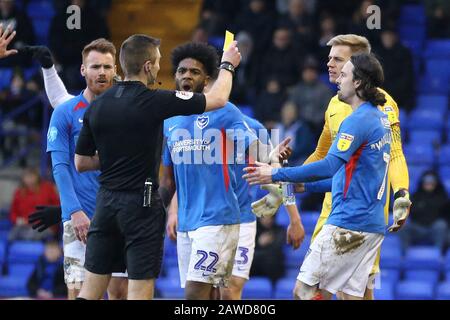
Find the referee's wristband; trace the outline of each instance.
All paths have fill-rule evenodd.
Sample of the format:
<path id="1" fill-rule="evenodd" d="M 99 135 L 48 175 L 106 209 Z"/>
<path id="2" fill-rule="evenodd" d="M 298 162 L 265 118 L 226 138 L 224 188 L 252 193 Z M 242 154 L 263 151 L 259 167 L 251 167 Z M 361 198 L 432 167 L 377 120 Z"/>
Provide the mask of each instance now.
<path id="1" fill-rule="evenodd" d="M 235 67 L 229 62 L 225 61 L 221 63 L 219 69 L 223 69 L 228 71 L 232 73 L 234 76 L 235 72 Z"/>

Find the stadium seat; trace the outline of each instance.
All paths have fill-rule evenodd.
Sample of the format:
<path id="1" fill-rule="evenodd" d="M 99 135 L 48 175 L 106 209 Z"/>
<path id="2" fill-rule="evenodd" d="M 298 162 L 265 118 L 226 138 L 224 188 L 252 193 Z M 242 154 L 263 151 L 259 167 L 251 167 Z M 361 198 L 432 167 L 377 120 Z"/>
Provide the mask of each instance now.
<path id="1" fill-rule="evenodd" d="M 286 268 L 297 268 L 298 271 L 300 267 L 308 250 L 310 245 L 311 237 L 307 235 L 299 249 L 295 250 L 290 246 L 286 245 L 285 245 L 283 249 L 285 256 L 285 264 Z"/>
<path id="2" fill-rule="evenodd" d="M 441 39 L 439 40 L 427 40 L 425 44 L 424 57 L 425 59 L 436 58 L 450 58 L 450 40 L 448 39 Z"/>
<path id="3" fill-rule="evenodd" d="M 403 45 L 409 49 L 415 58 L 419 60 L 422 55 L 423 49 L 423 44 L 420 40 L 412 39 L 402 39 L 401 42 Z"/>
<path id="4" fill-rule="evenodd" d="M 441 283 L 437 286 L 436 295 L 436 299 L 439 300 L 450 300 L 450 281 L 445 282 Z"/>
<path id="5" fill-rule="evenodd" d="M 409 130 L 420 130 L 418 129 L 427 130 L 441 130 L 444 128 L 445 122 L 443 115 L 438 113 L 433 110 L 425 109 L 416 109 L 411 112 L 408 121 L 408 126 Z"/>
<path id="6" fill-rule="evenodd" d="M 417 281 L 425 281 L 434 285 L 436 285 L 439 281 L 440 276 L 440 272 L 439 271 L 429 270 L 406 270 L 404 279 L 406 280 Z"/>
<path id="7" fill-rule="evenodd" d="M 408 162 L 408 166 L 410 185 L 410 193 L 412 194 L 417 190 L 419 181 L 423 173 L 431 168 L 430 166 L 425 165 L 416 165 L 410 164 L 409 160 L 407 160 Z"/>
<path id="8" fill-rule="evenodd" d="M 0 242 L 7 242 L 9 234 L 9 231 L 5 230 L 0 230 Z"/>
<path id="9" fill-rule="evenodd" d="M 434 297 L 434 289 L 433 284 L 429 283 L 425 281 L 402 281 L 397 285 L 396 292 L 396 299 L 401 300 L 432 300 Z"/>
<path id="10" fill-rule="evenodd" d="M 3 264 L 6 260 L 6 241 L 3 241 L 1 238 L 0 241 L 0 275 L 1 273 L 1 268 Z"/>
<path id="11" fill-rule="evenodd" d="M 399 22 L 401 25 L 416 24 L 420 25 L 424 25 L 426 21 L 425 11 L 423 5 L 418 5 L 411 4 L 407 5 L 402 5 L 400 13 Z"/>
<path id="12" fill-rule="evenodd" d="M 447 251 L 446 255 L 444 259 L 444 269 L 448 272 L 450 272 L 450 247 Z M 448 278 L 446 279 L 450 281 L 450 279 Z"/>
<path id="13" fill-rule="evenodd" d="M 417 88 L 419 93 L 428 94 L 448 94 L 450 87 L 449 80 L 449 76 L 445 74 L 425 74 L 419 78 Z"/>
<path id="14" fill-rule="evenodd" d="M 275 216 L 275 221 L 279 226 L 286 227 L 290 224 L 289 215 L 284 206 L 282 204 L 279 209 Z"/>
<path id="15" fill-rule="evenodd" d="M 312 235 L 313 232 L 316 224 L 320 215 L 319 212 L 309 212 L 305 211 L 301 213 L 301 217 L 302 223 L 304 227 L 305 231 L 307 235 Z"/>
<path id="16" fill-rule="evenodd" d="M 8 219 L 1 219 L 0 222 L 0 231 L 4 231 L 2 230 L 9 231 L 11 229 L 12 225 L 11 221 Z"/>
<path id="17" fill-rule="evenodd" d="M 408 25 L 400 25 L 398 29 L 398 32 L 401 40 L 417 40 L 423 43 L 425 39 L 426 33 L 426 27 L 423 25 L 410 24 Z"/>
<path id="18" fill-rule="evenodd" d="M 408 165 L 413 165 L 432 166 L 435 160 L 433 147 L 430 145 L 420 145 L 411 141 L 411 142 L 403 147 L 404 152 Z"/>
<path id="19" fill-rule="evenodd" d="M 287 278 L 283 278 L 279 280 L 278 280 L 275 286 L 274 297 L 276 299 L 285 299 L 285 300 L 289 299 L 293 299 L 293 290 L 295 286 L 296 279 Z"/>
<path id="20" fill-rule="evenodd" d="M 431 110 L 438 113 L 443 114 L 447 111 L 448 107 L 448 97 L 444 95 L 419 95 L 417 98 L 416 108 L 414 109 L 419 110 Z"/>
<path id="21" fill-rule="evenodd" d="M 268 278 L 264 277 L 251 277 L 244 287 L 242 295 L 242 299 L 268 299 L 272 297 L 272 286 L 271 282 Z"/>
<path id="22" fill-rule="evenodd" d="M 48 45 L 49 41 L 49 32 L 52 19 L 55 14 L 55 11 L 52 4 L 52 1 L 44 0 L 40 0 L 38 1 L 34 1 L 29 3 L 27 7 L 27 13 L 31 20 L 36 37 L 37 43 L 44 45 Z"/>
<path id="23" fill-rule="evenodd" d="M 156 288 L 159 292 L 162 298 L 169 299 L 182 299 L 185 297 L 184 293 L 184 289 L 180 287 L 180 284 L 179 277 L 175 278 L 171 278 L 165 277 L 167 278 L 161 278 L 159 279 L 155 282 Z"/>
<path id="24" fill-rule="evenodd" d="M 36 262 L 38 258 L 42 255 L 44 250 L 44 246 L 42 242 L 32 241 L 15 241 L 10 245 L 9 250 L 8 263 L 32 263 Z"/>
<path id="25" fill-rule="evenodd" d="M 400 246 L 394 245 L 396 246 L 389 246 L 391 245 L 383 243 L 382 242 L 381 252 L 382 252 L 380 260 L 380 266 L 383 271 L 385 268 L 390 269 L 400 269 L 402 264 L 402 252 Z"/>
<path id="26" fill-rule="evenodd" d="M 382 281 L 380 288 L 375 288 L 374 291 L 374 296 L 376 300 L 394 300 L 394 283 L 396 282 L 388 281 Z"/>
<path id="27" fill-rule="evenodd" d="M 21 276 L 27 279 L 30 277 L 33 272 L 35 267 L 35 263 L 28 263 L 24 264 L 20 263 L 15 263 L 13 264 L 8 264 L 8 275 L 13 276 Z"/>
<path id="28" fill-rule="evenodd" d="M 0 276 L 0 297 L 24 297 L 29 295 L 27 288 L 27 279 L 21 276 Z"/>
<path id="29" fill-rule="evenodd" d="M 450 166 L 441 166 L 440 171 L 440 177 L 449 197 L 450 197 Z"/>
<path id="30" fill-rule="evenodd" d="M 388 283 L 390 282 L 395 283 L 399 281 L 400 277 L 400 271 L 401 270 L 397 269 L 384 268 L 384 266 L 381 270 L 380 274 L 381 282 L 381 286 L 383 286 L 386 282 Z"/>
<path id="31" fill-rule="evenodd" d="M 221 50 L 223 49 L 224 43 L 224 37 L 222 36 L 212 36 L 208 38 L 208 44 L 209 44 L 215 47 L 216 49 Z"/>
<path id="32" fill-rule="evenodd" d="M 300 265 L 296 266 L 288 267 L 286 267 L 285 271 L 284 278 L 290 278 L 292 282 L 293 280 L 295 283 L 295 280 L 299 273 Z"/>
<path id="33" fill-rule="evenodd" d="M 404 266 L 405 270 L 432 270 L 439 271 L 441 270 L 442 260 L 439 248 L 432 246 L 415 246 L 407 249 L 404 260 Z"/>
<path id="34" fill-rule="evenodd" d="M 241 112 L 249 117 L 253 118 L 254 117 L 254 113 L 253 108 L 251 105 L 237 105 L 237 106 Z"/>
<path id="35" fill-rule="evenodd" d="M 413 143 L 429 145 L 435 144 L 439 145 L 441 143 L 442 139 L 442 135 L 440 130 L 410 130 L 409 133 L 409 141 Z"/>
<path id="36" fill-rule="evenodd" d="M 439 164 L 441 167 L 450 166 L 450 143 L 447 144 L 442 146 L 441 147 L 439 151 Z"/>
<path id="37" fill-rule="evenodd" d="M 13 69 L 11 68 L 0 68 L 0 90 L 2 90 L 9 87 L 13 76 Z"/>

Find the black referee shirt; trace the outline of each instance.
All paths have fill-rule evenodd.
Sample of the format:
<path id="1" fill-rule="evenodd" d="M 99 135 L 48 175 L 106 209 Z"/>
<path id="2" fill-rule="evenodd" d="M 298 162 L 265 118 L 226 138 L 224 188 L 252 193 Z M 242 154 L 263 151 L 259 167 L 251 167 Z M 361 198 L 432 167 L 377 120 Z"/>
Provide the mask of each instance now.
<path id="1" fill-rule="evenodd" d="M 83 126 L 76 145 L 76 153 L 80 155 L 93 156 L 98 150 L 101 168 L 99 180 L 100 185 L 110 190 L 133 190 L 142 189 L 146 178 L 152 178 L 154 187 L 158 188 L 158 176 L 163 138 L 163 120 L 178 115 L 202 114 L 205 110 L 206 102 L 205 96 L 197 93 L 148 89 L 144 84 L 138 81 L 124 81 L 115 85 L 94 100 L 84 115 Z"/>

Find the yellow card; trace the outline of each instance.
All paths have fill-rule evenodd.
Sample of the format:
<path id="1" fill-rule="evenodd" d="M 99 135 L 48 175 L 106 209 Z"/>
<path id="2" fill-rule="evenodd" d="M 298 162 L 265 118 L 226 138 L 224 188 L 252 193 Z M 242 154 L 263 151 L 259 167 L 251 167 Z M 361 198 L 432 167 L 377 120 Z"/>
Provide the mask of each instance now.
<path id="1" fill-rule="evenodd" d="M 223 47 L 223 51 L 227 50 L 229 46 L 230 46 L 234 39 L 234 34 L 226 30 L 225 37 L 224 45 Z"/>

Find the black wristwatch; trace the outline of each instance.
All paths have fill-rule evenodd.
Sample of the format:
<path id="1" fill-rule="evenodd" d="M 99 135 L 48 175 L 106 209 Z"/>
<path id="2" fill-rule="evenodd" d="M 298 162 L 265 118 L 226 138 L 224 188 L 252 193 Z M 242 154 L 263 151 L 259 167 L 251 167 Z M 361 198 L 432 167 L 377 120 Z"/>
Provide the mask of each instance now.
<path id="1" fill-rule="evenodd" d="M 235 73 L 235 67 L 229 62 L 225 61 L 221 63 L 219 68 L 222 69 L 224 69 L 230 72 L 234 75 Z"/>

